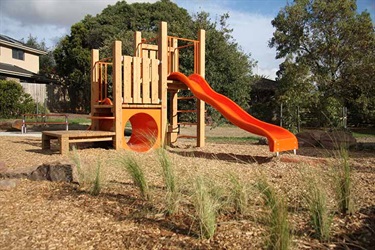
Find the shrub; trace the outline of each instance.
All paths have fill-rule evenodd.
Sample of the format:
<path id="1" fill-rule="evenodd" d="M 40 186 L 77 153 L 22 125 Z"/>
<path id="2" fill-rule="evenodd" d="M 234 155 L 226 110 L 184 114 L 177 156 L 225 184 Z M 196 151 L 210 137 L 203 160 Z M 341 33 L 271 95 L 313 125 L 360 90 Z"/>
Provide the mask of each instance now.
<path id="1" fill-rule="evenodd" d="M 24 113 L 30 113 L 34 112 L 35 108 L 35 103 L 29 94 L 25 93 L 22 87 L 18 82 L 12 81 L 0 80 L 0 117 L 5 118 L 11 118 L 20 117 Z"/>

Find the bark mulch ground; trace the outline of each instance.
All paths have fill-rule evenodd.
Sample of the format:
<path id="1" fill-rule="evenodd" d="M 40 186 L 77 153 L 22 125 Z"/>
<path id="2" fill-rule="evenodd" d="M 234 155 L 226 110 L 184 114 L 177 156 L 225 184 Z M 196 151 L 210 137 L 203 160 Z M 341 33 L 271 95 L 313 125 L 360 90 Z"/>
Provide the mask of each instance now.
<path id="1" fill-rule="evenodd" d="M 73 183 L 60 183 L 20 179 L 14 180 L 15 187 L 0 189 L 0 249 L 258 249 L 265 248 L 269 230 L 264 217 L 267 213 L 258 194 L 252 190 L 247 212 L 243 214 L 236 213 L 230 208 L 222 210 L 217 219 L 217 227 L 214 237 L 209 240 L 199 238 L 199 227 L 192 206 L 192 188 L 197 177 L 205 177 L 216 190 L 227 189 L 230 185 L 230 175 L 236 175 L 243 183 L 253 184 L 261 177 L 265 177 L 278 193 L 285 198 L 288 208 L 288 215 L 292 232 L 292 249 L 371 249 L 375 244 L 375 155 L 373 151 L 351 151 L 349 161 L 352 168 L 353 193 L 355 200 L 355 212 L 346 216 L 334 212 L 331 233 L 331 241 L 323 243 L 313 237 L 314 232 L 309 224 L 309 214 L 303 199 L 306 193 L 306 173 L 314 176 L 321 181 L 324 188 L 328 194 L 329 207 L 334 211 L 335 205 L 332 184 L 333 169 L 339 152 L 315 148 L 301 148 L 296 156 L 285 152 L 278 158 L 268 151 L 268 145 L 258 145 L 254 142 L 209 143 L 203 148 L 195 148 L 193 140 L 185 140 L 176 143 L 167 153 L 175 169 L 181 191 L 180 205 L 177 213 L 173 215 L 165 214 L 166 193 L 156 152 L 138 154 L 97 147 L 78 146 L 77 154 L 80 158 L 85 174 L 95 174 L 95 169 L 100 162 L 102 169 L 102 190 L 98 196 L 93 196 L 87 187 Z M 55 151 L 56 145 L 50 150 L 42 150 L 40 137 L 24 137 L 2 136 L 0 140 L 0 169 L 19 169 L 58 161 L 64 163 L 73 163 L 72 155 L 62 156 Z M 136 157 L 145 172 L 150 188 L 151 200 L 144 200 L 126 172 L 119 165 L 117 159 L 129 154 Z M 225 127 L 214 131 L 219 135 L 228 134 Z"/>

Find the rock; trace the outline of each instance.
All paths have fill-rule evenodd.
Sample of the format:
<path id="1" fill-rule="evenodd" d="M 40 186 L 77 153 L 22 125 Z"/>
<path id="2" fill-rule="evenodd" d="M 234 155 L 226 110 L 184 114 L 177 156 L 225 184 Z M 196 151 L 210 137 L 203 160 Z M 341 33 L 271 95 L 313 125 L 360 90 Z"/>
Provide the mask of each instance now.
<path id="1" fill-rule="evenodd" d="M 356 145 L 356 140 L 353 136 L 351 132 L 347 131 L 329 131 L 331 132 L 326 132 L 322 134 L 320 138 L 320 142 L 322 146 L 323 147 L 327 149 L 338 149 L 341 147 L 346 147 L 348 148 L 354 145 Z"/>
<path id="2" fill-rule="evenodd" d="M 309 130 L 311 131 L 306 131 L 296 134 L 296 136 L 298 140 L 299 147 L 313 147 L 320 146 L 320 139 L 321 135 L 325 133 L 324 131 L 314 130 Z"/>
<path id="3" fill-rule="evenodd" d="M 57 162 L 53 162 L 55 163 L 43 164 L 37 167 L 32 167 L 12 169 L 5 169 L 4 171 L 0 171 L 0 178 L 5 179 L 17 179 L 24 178 L 36 181 L 46 180 L 56 182 L 78 182 L 75 165 L 70 164 L 64 164 Z"/>
<path id="4" fill-rule="evenodd" d="M 327 132 L 318 130 L 309 130 L 311 131 L 306 131 L 296 134 L 298 141 L 300 147 L 322 147 L 328 149 L 337 149 L 343 146 L 348 147 L 352 146 L 356 144 L 356 140 L 349 131 L 331 131 Z"/>
<path id="5" fill-rule="evenodd" d="M 0 171 L 0 178 L 13 179 L 11 178 L 17 179 L 24 178 L 28 178 L 28 177 L 35 168 L 36 167 L 26 167 L 24 168 L 10 169 L 8 168 L 4 170 L 6 171 Z"/>
<path id="6" fill-rule="evenodd" d="M 72 182 L 76 180 L 74 177 L 73 165 L 69 164 L 62 164 L 58 162 L 57 163 L 45 164 L 42 165 L 38 167 L 33 171 L 31 173 L 29 177 L 27 177 L 31 180 L 36 180 L 34 181 L 42 180 L 46 180 L 56 182 Z"/>
<path id="7" fill-rule="evenodd" d="M 17 180 L 13 179 L 7 179 L 3 180 L 0 180 L 0 190 L 10 190 L 16 187 L 17 185 Z"/>

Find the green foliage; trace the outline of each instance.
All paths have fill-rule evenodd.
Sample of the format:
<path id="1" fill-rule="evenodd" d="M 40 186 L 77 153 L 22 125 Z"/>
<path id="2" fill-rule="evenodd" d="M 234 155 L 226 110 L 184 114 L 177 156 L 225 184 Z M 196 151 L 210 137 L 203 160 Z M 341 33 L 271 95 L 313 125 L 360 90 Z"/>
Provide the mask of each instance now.
<path id="1" fill-rule="evenodd" d="M 34 113 L 35 107 L 35 103 L 29 94 L 25 93 L 22 87 L 19 83 L 12 81 L 0 80 L 0 117 L 5 118 L 15 118 L 20 116 L 25 113 Z"/>
<path id="2" fill-rule="evenodd" d="M 40 42 L 39 43 L 37 37 L 34 37 L 30 34 L 25 44 L 30 47 L 47 52 L 47 54 L 39 56 L 39 61 L 40 69 L 38 73 L 39 74 L 44 76 L 50 78 L 50 79 L 54 77 L 54 71 L 56 64 L 53 55 L 53 53 L 46 45 L 44 40 Z"/>
<path id="3" fill-rule="evenodd" d="M 272 23 L 276 29 L 270 42 L 270 47 L 275 47 L 277 51 L 276 58 L 286 58 L 285 63 L 296 69 L 284 69 L 282 64 L 279 76 L 282 81 L 285 77 L 282 95 L 291 101 L 297 103 L 301 100 L 305 100 L 305 104 L 312 109 L 316 106 L 316 99 L 303 99 L 308 95 L 318 92 L 318 101 L 322 103 L 329 98 L 335 99 L 334 107 L 337 102 L 353 111 L 353 116 L 349 117 L 350 121 L 359 123 L 375 121 L 374 110 L 375 99 L 373 95 L 375 88 L 375 35 L 372 22 L 368 12 L 356 13 L 357 8 L 355 0 L 341 0 L 335 1 L 315 0 L 311 1 L 301 0 L 296 0 L 280 11 Z M 335 111 L 328 102 L 322 105 L 328 117 L 334 115 Z M 294 100 L 289 92 L 303 90 L 300 98 Z M 293 71 L 298 71 L 302 74 L 293 74 Z M 316 88 L 312 92 L 310 88 Z"/>
<path id="4" fill-rule="evenodd" d="M 185 9 L 179 7 L 174 3 L 168 0 L 164 0 L 153 3 L 137 3 L 129 4 L 124 1 L 119 1 L 114 5 L 110 5 L 95 17 L 88 15 L 82 20 L 71 27 L 71 33 L 61 40 L 54 51 L 54 57 L 57 63 L 56 70 L 61 77 L 62 83 L 69 91 L 71 109 L 83 109 L 88 110 L 90 98 L 90 49 L 101 49 L 101 57 L 110 57 L 112 53 L 111 47 L 114 40 L 121 40 L 123 44 L 123 54 L 133 55 L 133 31 L 140 31 L 146 39 L 156 37 L 160 21 L 168 21 L 168 35 L 193 39 L 197 38 L 198 28 L 206 29 L 206 78 L 216 91 L 226 95 L 245 108 L 248 102 L 252 68 L 254 64 L 249 55 L 245 54 L 231 36 L 231 31 L 227 26 L 226 22 L 229 17 L 228 13 L 224 14 L 219 21 L 211 21 L 207 13 L 202 12 L 192 18 Z M 186 74 L 193 74 L 193 52 L 190 47 L 180 51 L 180 71 Z"/>
<path id="5" fill-rule="evenodd" d="M 251 83 L 255 80 L 252 75 L 252 70 L 256 63 L 251 57 L 251 55 L 245 53 L 231 35 L 232 31 L 227 24 L 229 17 L 228 13 L 221 15 L 219 20 L 211 21 L 209 14 L 205 12 L 200 12 L 195 17 L 195 30 L 202 29 L 206 29 L 206 71 L 205 78 L 214 90 L 228 97 L 242 107 L 247 110 L 250 96 Z M 210 106 L 208 106 L 208 113 L 213 119 L 215 121 L 220 123 L 221 116 Z"/>

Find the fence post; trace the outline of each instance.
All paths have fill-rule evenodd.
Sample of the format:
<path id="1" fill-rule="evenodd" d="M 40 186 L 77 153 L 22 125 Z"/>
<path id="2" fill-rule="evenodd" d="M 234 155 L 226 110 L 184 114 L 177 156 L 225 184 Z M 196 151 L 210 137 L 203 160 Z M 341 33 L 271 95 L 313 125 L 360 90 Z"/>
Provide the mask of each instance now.
<path id="1" fill-rule="evenodd" d="M 281 102 L 280 109 L 280 127 L 284 126 L 283 125 L 283 105 Z"/>
<path id="2" fill-rule="evenodd" d="M 346 130 L 347 126 L 347 107 L 343 107 L 342 110 L 342 114 L 343 118 L 342 116 L 343 124 L 343 126 Z"/>
<path id="3" fill-rule="evenodd" d="M 297 107 L 297 131 L 299 134 L 300 130 L 300 110 L 298 105 Z"/>

